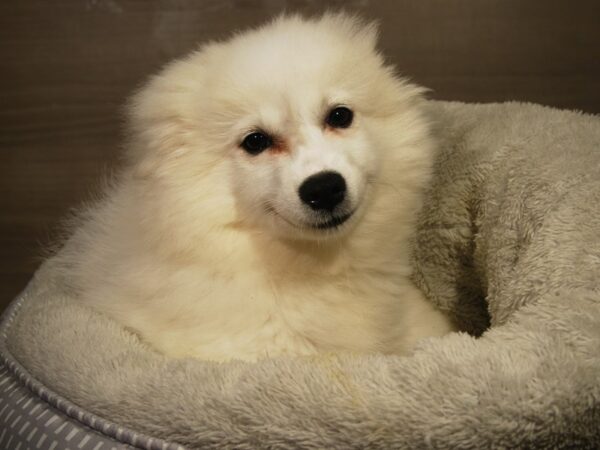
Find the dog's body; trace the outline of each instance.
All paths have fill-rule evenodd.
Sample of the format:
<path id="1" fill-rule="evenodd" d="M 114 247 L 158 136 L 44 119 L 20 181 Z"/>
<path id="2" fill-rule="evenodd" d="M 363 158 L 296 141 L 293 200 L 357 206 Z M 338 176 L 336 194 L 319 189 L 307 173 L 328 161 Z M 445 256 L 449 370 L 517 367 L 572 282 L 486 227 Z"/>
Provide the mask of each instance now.
<path id="1" fill-rule="evenodd" d="M 132 124 L 129 163 L 102 203 L 89 210 L 59 256 L 68 277 L 83 300 L 141 334 L 144 340 L 169 356 L 197 356 L 209 360 L 250 359 L 284 354 L 297 355 L 343 350 L 362 352 L 406 353 L 418 338 L 445 334 L 453 328 L 446 317 L 428 303 L 410 281 L 409 243 L 432 163 L 433 147 L 421 109 L 420 89 L 397 79 L 375 51 L 376 32 L 345 16 L 329 15 L 314 21 L 289 16 L 224 43 L 210 44 L 183 60 L 170 65 L 136 96 L 131 106 Z"/>

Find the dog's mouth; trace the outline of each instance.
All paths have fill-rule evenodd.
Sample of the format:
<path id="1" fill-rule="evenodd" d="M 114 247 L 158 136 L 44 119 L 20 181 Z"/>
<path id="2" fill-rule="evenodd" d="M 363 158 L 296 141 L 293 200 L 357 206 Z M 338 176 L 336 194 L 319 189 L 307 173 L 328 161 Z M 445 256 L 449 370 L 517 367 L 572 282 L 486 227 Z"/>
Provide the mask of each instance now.
<path id="1" fill-rule="evenodd" d="M 334 217 L 324 222 L 317 223 L 311 225 L 311 227 L 319 230 L 334 229 L 340 226 L 344 223 L 351 217 L 353 212 L 346 214 L 340 216 Z"/>
<path id="2" fill-rule="evenodd" d="M 334 230 L 340 227 L 352 217 L 355 211 L 331 217 L 323 221 L 307 222 L 298 222 L 290 220 L 276 210 L 272 205 L 268 204 L 265 208 L 267 212 L 278 217 L 293 227 L 306 230 L 306 229 L 319 230 Z"/>

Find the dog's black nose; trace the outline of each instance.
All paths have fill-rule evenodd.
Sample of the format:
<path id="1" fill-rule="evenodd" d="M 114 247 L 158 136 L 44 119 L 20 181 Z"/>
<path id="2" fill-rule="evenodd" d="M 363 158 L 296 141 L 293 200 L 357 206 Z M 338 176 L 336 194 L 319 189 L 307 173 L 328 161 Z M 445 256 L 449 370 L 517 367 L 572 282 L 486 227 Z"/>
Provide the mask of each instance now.
<path id="1" fill-rule="evenodd" d="M 339 173 L 330 171 L 324 171 L 313 175 L 304 180 L 299 189 L 299 196 L 304 203 L 314 210 L 326 210 L 331 212 L 336 206 L 344 200 L 346 189 L 346 184 L 344 179 Z"/>

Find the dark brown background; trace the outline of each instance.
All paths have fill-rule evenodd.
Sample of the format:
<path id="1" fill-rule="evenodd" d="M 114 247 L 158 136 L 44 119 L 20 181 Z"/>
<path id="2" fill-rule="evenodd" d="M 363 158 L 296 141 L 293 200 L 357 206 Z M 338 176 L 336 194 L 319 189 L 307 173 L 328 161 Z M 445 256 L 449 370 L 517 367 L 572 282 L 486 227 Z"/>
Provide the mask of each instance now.
<path id="1" fill-rule="evenodd" d="M 0 308 L 23 287 L 39 263 L 40 249 L 55 236 L 59 219 L 90 194 L 104 170 L 114 164 L 119 147 L 122 120 L 121 105 L 132 90 L 167 61 L 192 49 L 198 41 L 227 35 L 231 30 L 258 23 L 282 10 L 312 12 L 343 7 L 381 21 L 383 50 L 404 74 L 433 89 L 431 98 L 471 101 L 523 100 L 600 113 L 600 3 L 596 0 L 425 0 L 387 1 L 361 0 L 321 2 L 308 0 L 154 0 L 2 0 L 0 8 Z"/>

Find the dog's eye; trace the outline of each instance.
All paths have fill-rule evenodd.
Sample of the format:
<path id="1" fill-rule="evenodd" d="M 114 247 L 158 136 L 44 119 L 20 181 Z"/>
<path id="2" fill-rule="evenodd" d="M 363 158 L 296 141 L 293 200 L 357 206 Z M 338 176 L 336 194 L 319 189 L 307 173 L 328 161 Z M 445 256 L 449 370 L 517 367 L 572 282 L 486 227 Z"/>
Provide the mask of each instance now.
<path id="1" fill-rule="evenodd" d="M 245 137 L 241 144 L 242 148 L 252 155 L 256 155 L 260 153 L 270 147 L 273 143 L 272 139 L 267 135 L 261 132 L 253 132 Z"/>
<path id="2" fill-rule="evenodd" d="M 353 112 L 345 106 L 339 106 L 332 109 L 329 113 L 326 119 L 326 124 L 334 128 L 348 128 L 352 124 L 353 118 Z"/>

